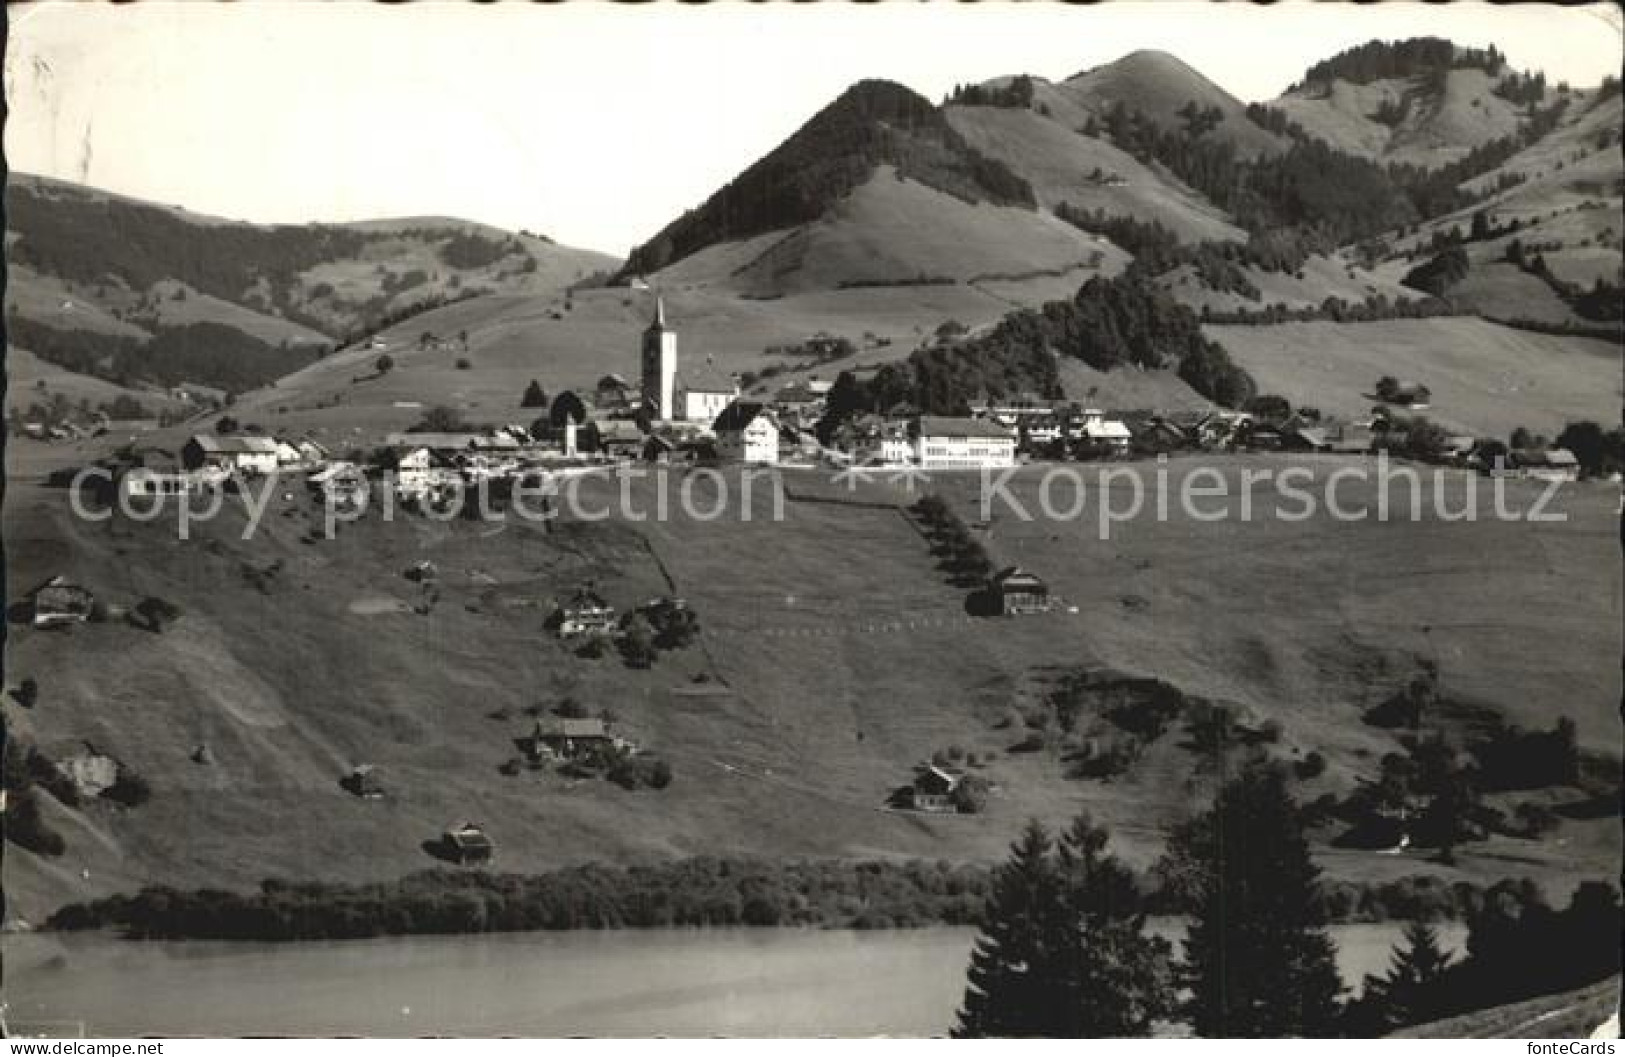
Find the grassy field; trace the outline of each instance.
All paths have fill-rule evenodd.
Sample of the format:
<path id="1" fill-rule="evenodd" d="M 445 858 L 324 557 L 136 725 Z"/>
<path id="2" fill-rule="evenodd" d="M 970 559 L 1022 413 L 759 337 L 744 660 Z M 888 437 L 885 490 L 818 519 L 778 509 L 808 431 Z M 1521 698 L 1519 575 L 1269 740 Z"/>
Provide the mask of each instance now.
<path id="1" fill-rule="evenodd" d="M 989 545 L 999 559 L 1033 567 L 1074 607 L 1027 619 L 974 619 L 900 506 L 912 497 L 880 484 L 855 493 L 787 471 L 786 521 L 773 524 L 771 496 L 758 490 L 748 523 L 734 503 L 722 520 L 564 520 L 549 534 L 539 524 L 362 520 L 330 541 L 304 542 L 314 513 L 296 490 L 275 494 L 258 535 L 245 542 L 240 513 L 199 528 L 186 543 L 161 523 L 81 523 L 68 515 L 63 494 L 32 483 L 73 450 L 14 444 L 5 524 L 12 595 L 56 572 L 74 573 L 115 604 L 156 593 L 178 604 L 184 615 L 161 636 L 116 622 L 51 633 L 13 625 L 7 648 L 7 681 L 33 674 L 42 685 L 35 709 L 5 703 L 8 719 L 57 755 L 88 739 L 149 778 L 154 798 L 135 811 L 51 809 L 70 851 L 50 861 L 11 849 L 5 875 L 14 911 L 33 918 L 57 903 L 148 884 L 249 886 L 265 877 L 390 878 L 430 863 L 420 844 L 460 817 L 481 820 L 499 843 L 499 864 L 521 871 L 598 858 L 627 862 L 718 851 L 783 856 L 999 858 L 1024 817 L 1059 821 L 1086 807 L 1114 827 L 1122 854 L 1143 865 L 1159 852 L 1161 829 L 1204 802 L 1215 773 L 1168 737 L 1117 781 L 1069 780 L 1055 749 L 1017 754 L 1009 713 L 1039 704 L 1064 672 L 1098 664 L 1153 675 L 1283 724 L 1282 753 L 1324 752 L 1331 766 L 1304 794 L 1347 788 L 1393 746 L 1391 736 L 1358 723 L 1359 710 L 1409 679 L 1423 657 L 1438 662 L 1448 691 L 1536 724 L 1573 714 L 1588 745 L 1617 750 L 1619 580 L 1596 588 L 1615 546 L 1614 498 L 1598 487 L 1566 489 L 1567 525 L 1139 522 L 1101 543 L 1088 522 L 1019 524 L 997 514 Z M 677 779 L 663 792 L 498 772 L 531 722 L 525 711 L 569 696 L 615 715 L 618 730 L 671 761 Z M 542 627 L 553 601 L 587 579 L 621 608 L 667 592 L 689 599 L 706 629 L 698 643 L 644 671 L 569 654 Z M 1567 822 L 1547 843 L 1501 838 L 1463 850 L 1458 864 L 1326 850 L 1332 875 L 1357 879 L 1423 872 L 1478 879 L 1529 874 L 1558 888 L 1613 870 L 1619 835 L 1607 822 Z M 926 818 L 881 810 L 912 764 L 952 745 L 984 756 L 997 792 L 985 816 Z M 363 803 L 339 789 L 338 779 L 356 762 L 377 763 L 390 798 Z M 438 565 L 442 595 L 427 617 L 410 612 L 419 590 L 402 573 L 421 558 Z M 704 499 L 715 482 L 672 475 L 666 496 L 679 513 L 683 489 Z M 656 510 L 656 480 L 629 486 L 639 510 Z M 1220 464 L 1227 475 L 1279 464 L 1263 457 Z M 937 483 L 964 504 L 971 480 Z M 593 505 L 611 498 L 610 483 L 585 486 Z M 1039 485 L 1030 470 L 1015 487 L 1029 499 Z M 215 756 L 208 766 L 188 758 L 204 742 Z M 1337 463 L 1311 463 L 1318 479 Z"/>
<path id="2" fill-rule="evenodd" d="M 1260 390 L 1346 417 L 1360 417 L 1374 404 L 1368 393 L 1385 373 L 1428 384 L 1434 394 L 1429 418 L 1478 435 L 1503 437 L 1520 425 L 1552 436 L 1569 420 L 1618 421 L 1621 391 L 1619 347 L 1600 340 L 1547 335 L 1515 330 L 1472 317 L 1347 324 L 1313 322 L 1264 327 L 1214 326 L 1206 328 L 1258 382 Z"/>

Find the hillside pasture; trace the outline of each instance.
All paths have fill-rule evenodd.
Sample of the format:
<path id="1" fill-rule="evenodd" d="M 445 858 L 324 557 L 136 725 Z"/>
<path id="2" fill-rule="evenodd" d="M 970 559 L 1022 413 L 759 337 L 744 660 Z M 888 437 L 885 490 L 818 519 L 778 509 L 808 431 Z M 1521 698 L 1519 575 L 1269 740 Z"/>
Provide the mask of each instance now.
<path id="1" fill-rule="evenodd" d="M 1065 604 L 1050 614 L 1018 619 L 973 617 L 904 509 L 914 496 L 884 484 L 850 489 L 807 471 L 782 475 L 790 493 L 782 523 L 761 480 L 746 522 L 736 497 L 714 521 L 684 514 L 682 488 L 705 500 L 718 478 L 668 472 L 668 520 L 657 520 L 659 478 L 629 482 L 630 511 L 590 522 L 570 512 L 553 524 L 369 517 L 311 542 L 318 516 L 298 486 L 274 488 L 260 531 L 246 541 L 240 512 L 195 527 L 185 542 L 163 521 L 82 523 L 66 514 L 64 496 L 22 475 L 5 513 L 11 584 L 69 571 L 116 605 L 159 594 L 182 613 L 161 635 L 115 621 L 48 633 L 14 625 L 8 644 L 7 678 L 37 675 L 42 691 L 34 710 L 3 705 L 22 730 L 55 753 L 88 739 L 149 779 L 154 798 L 137 809 L 48 810 L 70 842 L 61 860 L 7 855 L 8 896 L 30 918 L 59 903 L 155 882 L 249 888 L 264 878 L 385 879 L 431 864 L 421 845 L 460 817 L 489 827 L 503 868 L 524 871 L 595 859 L 630 862 L 706 853 L 998 860 L 1025 817 L 1057 823 L 1086 807 L 1112 827 L 1124 855 L 1143 866 L 1156 857 L 1164 828 L 1204 803 L 1217 772 L 1169 734 L 1113 781 L 1070 779 L 1057 739 L 1036 751 L 1012 752 L 1062 674 L 1098 665 L 1165 678 L 1185 692 L 1232 702 L 1250 722 L 1280 721 L 1284 758 L 1321 750 L 1330 767 L 1304 794 L 1347 789 L 1393 746 L 1391 734 L 1360 724 L 1358 715 L 1433 660 L 1447 691 L 1538 726 L 1572 714 L 1587 746 L 1617 749 L 1618 666 L 1609 662 L 1620 610 L 1618 577 L 1596 589 L 1616 542 L 1612 495 L 1596 487 L 1564 489 L 1565 525 L 1332 522 L 1137 520 L 1102 542 L 1092 520 L 1020 522 L 996 508 L 984 537 L 997 562 L 1019 562 L 1046 577 Z M 501 773 L 533 719 L 569 699 L 612 713 L 616 729 L 673 764 L 670 788 L 635 791 L 546 772 Z M 575 655 L 544 628 L 553 602 L 588 580 L 621 610 L 666 593 L 687 598 L 701 620 L 700 640 L 644 669 Z M 1561 843 L 1501 839 L 1463 849 L 1458 866 L 1340 851 L 1324 855 L 1333 876 L 1357 879 L 1421 871 L 1477 879 L 1524 874 L 1558 885 L 1613 869 L 1618 831 L 1605 821 L 1564 823 Z M 913 764 L 949 748 L 976 753 L 997 792 L 982 816 L 918 816 L 882 808 Z M 376 763 L 388 798 L 361 802 L 338 787 L 349 766 Z M 974 523 L 976 474 L 942 474 L 932 484 Z M 403 572 L 425 558 L 438 567 L 438 596 L 423 614 L 426 595 Z M 580 488 L 586 510 L 614 507 L 617 483 L 587 480 Z M 1256 457 L 1218 462 L 1224 477 L 1291 461 Z M 1041 467 L 1031 467 L 1011 487 L 1031 504 Z M 1305 460 L 1317 482 L 1344 462 Z M 199 743 L 210 746 L 212 763 L 191 761 Z M 1176 482 L 1203 460 L 1176 463 Z"/>
<path id="2" fill-rule="evenodd" d="M 1620 347 L 1602 340 L 1548 335 L 1512 329 L 1471 317 L 1342 324 L 1321 321 L 1270 326 L 1212 326 L 1203 328 L 1255 377 L 1261 390 L 1350 419 L 1363 418 L 1374 402 L 1368 395 L 1383 374 L 1404 377 L 1429 385 L 1434 395 L 1427 417 L 1476 435 L 1503 437 L 1520 425 L 1554 436 L 1569 420 L 1588 419 L 1605 422 L 1617 420 L 1621 392 Z"/>

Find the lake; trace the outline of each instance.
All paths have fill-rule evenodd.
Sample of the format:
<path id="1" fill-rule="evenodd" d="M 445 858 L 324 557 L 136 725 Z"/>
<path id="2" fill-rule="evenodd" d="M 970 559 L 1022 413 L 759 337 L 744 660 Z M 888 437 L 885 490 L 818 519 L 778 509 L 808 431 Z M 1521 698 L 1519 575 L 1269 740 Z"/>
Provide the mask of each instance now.
<path id="1" fill-rule="evenodd" d="M 98 935 L 5 935 L 5 994 L 12 1029 L 110 1037 L 149 1035 L 588 1036 L 924 1036 L 945 1034 L 960 1002 L 973 931 L 948 928 L 868 932 L 765 929 L 535 933 L 275 944 L 198 941 L 135 943 Z M 1386 967 L 1400 924 L 1355 924 L 1335 927 L 1342 973 L 1351 984 Z M 1463 942 L 1460 928 L 1445 926 L 1440 939 L 1454 950 Z M 1157 931 L 1177 934 L 1179 923 L 1163 922 Z"/>

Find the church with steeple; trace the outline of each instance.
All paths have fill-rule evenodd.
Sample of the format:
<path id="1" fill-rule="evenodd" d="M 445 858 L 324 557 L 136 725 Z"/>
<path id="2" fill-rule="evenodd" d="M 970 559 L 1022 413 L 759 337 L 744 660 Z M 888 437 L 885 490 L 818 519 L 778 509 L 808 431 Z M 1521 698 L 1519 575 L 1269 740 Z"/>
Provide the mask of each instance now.
<path id="1" fill-rule="evenodd" d="M 709 362 L 685 370 L 679 367 L 677 331 L 668 323 L 663 298 L 657 295 L 653 319 L 642 335 L 640 379 L 643 405 L 651 422 L 684 423 L 710 427 L 717 417 L 738 395 L 738 382 L 714 368 Z"/>

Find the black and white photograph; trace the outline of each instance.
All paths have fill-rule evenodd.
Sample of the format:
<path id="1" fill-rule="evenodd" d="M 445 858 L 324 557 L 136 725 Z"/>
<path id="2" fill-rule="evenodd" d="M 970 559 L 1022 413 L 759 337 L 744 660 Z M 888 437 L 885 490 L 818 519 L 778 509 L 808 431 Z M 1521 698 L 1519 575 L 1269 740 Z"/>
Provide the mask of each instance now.
<path id="1" fill-rule="evenodd" d="M 0 1029 L 8 1053 L 201 1054 L 263 1038 L 343 1050 L 395 1039 L 475 1053 L 501 1039 L 878 1040 L 1161 1040 L 1509 1040 L 1525 1054 L 1615 1054 L 1620 1006 L 1625 571 L 1625 13 L 1614 3 L 883 0 L 878 3 L 38 0 L 4 8 L 4 342 Z"/>

